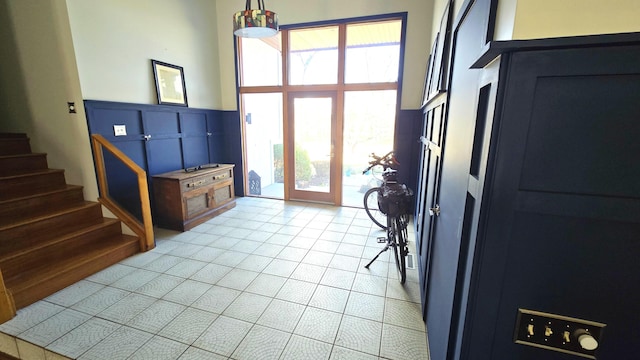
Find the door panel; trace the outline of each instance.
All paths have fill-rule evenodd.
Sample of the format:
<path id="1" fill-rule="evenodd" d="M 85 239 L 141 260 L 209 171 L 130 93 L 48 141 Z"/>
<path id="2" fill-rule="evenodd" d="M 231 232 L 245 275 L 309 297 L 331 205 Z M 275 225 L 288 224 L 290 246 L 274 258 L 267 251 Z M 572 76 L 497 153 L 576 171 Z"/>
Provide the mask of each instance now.
<path id="1" fill-rule="evenodd" d="M 433 102 L 425 111 L 425 135 L 421 139 L 423 147 L 423 170 L 421 174 L 421 196 L 417 215 L 418 249 L 420 276 L 421 298 L 423 307 L 423 319 L 426 315 L 426 306 L 425 302 L 428 297 L 432 249 L 432 239 L 435 229 L 437 217 L 437 210 L 431 209 L 439 209 L 438 203 L 442 162 L 441 136 L 445 123 L 443 116 L 446 105 L 446 96 L 442 96 L 439 100 Z"/>
<path id="2" fill-rule="evenodd" d="M 515 312 L 520 308 L 545 311 L 607 324 L 596 353 L 598 359 L 637 359 L 637 354 L 630 349 L 637 345 L 640 275 L 637 258 L 640 253 L 640 167 L 634 155 L 640 151 L 637 95 L 640 90 L 639 48 L 607 46 L 599 48 L 514 53 L 508 59 L 508 73 L 499 85 L 505 91 L 498 138 L 494 138 L 496 153 L 492 196 L 484 202 L 483 211 L 487 213 L 486 232 L 477 241 L 482 244 L 476 260 L 478 271 L 473 317 L 468 322 L 468 354 L 479 354 L 478 359 L 512 358 L 526 360 L 541 359 L 558 360 L 567 358 L 566 354 L 515 344 L 512 339 Z M 488 323 L 496 325 L 486 332 Z M 537 264 L 530 268 L 524 264 Z"/>
<path id="3" fill-rule="evenodd" d="M 468 69 L 481 53 L 486 41 L 486 31 L 492 0 L 477 0 L 469 3 L 469 7 L 464 16 L 457 25 L 453 36 L 453 48 L 450 90 L 447 104 L 448 110 L 444 112 L 447 124 L 443 127 L 441 139 L 442 165 L 439 184 L 435 197 L 440 205 L 440 215 L 433 220 L 428 238 L 430 254 L 426 282 L 425 316 L 431 357 L 435 359 L 452 359 L 454 355 L 457 329 L 456 325 L 460 311 L 456 290 L 462 280 L 465 265 L 464 260 L 466 254 L 461 253 L 463 225 L 469 180 L 469 169 L 471 158 L 473 134 L 477 114 L 478 84 L 480 80 L 480 72 Z"/>
<path id="4" fill-rule="evenodd" d="M 339 165 L 334 156 L 334 148 L 336 132 L 336 92 L 326 92 L 324 93 L 289 93 L 289 137 L 294 141 L 287 151 L 289 155 L 285 160 L 285 166 L 288 170 L 288 178 L 289 198 L 293 200 L 303 200 L 335 203 L 335 190 L 337 186 L 338 179 L 335 175 Z"/>
<path id="5" fill-rule="evenodd" d="M 184 195 L 184 202 L 183 206 L 185 207 L 185 218 L 181 220 L 186 220 L 191 218 L 210 209 L 209 200 L 209 189 L 204 187 L 195 191 L 191 191 Z"/>

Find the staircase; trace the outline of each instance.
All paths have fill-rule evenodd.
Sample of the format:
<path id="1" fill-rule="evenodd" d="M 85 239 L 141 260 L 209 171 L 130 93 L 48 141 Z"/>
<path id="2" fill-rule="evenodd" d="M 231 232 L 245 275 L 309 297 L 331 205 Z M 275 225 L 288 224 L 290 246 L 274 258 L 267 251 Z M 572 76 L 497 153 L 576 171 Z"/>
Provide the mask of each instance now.
<path id="1" fill-rule="evenodd" d="M 14 134 L 0 133 L 0 269 L 7 290 L 12 296 L 17 309 L 27 306 L 63 288 L 140 251 L 139 241 L 137 237 L 122 234 L 119 220 L 103 217 L 101 205 L 96 202 L 84 201 L 82 187 L 66 184 L 63 170 L 49 169 L 45 153 L 32 153 L 28 137 L 24 134 Z"/>

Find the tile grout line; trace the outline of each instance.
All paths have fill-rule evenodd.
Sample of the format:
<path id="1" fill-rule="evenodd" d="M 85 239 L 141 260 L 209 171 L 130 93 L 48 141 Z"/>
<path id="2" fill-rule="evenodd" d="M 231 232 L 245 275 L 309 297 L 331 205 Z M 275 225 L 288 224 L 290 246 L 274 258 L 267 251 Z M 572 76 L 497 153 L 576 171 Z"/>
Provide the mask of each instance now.
<path id="1" fill-rule="evenodd" d="M 298 247 L 289 244 L 298 237 L 303 230 L 309 226 L 318 215 L 324 215 L 324 213 L 321 209 L 320 211 L 315 211 L 308 220 L 305 225 L 294 234 L 290 234 L 285 232 L 281 233 L 273 233 L 268 237 L 261 241 L 256 241 L 264 245 L 268 243 L 268 240 L 277 234 L 284 236 L 290 236 L 292 237 L 287 243 L 282 245 L 284 248 L 272 256 L 268 256 L 270 259 L 269 263 L 266 265 L 259 271 L 243 269 L 238 267 L 244 260 L 242 260 L 236 263 L 226 274 L 230 273 L 234 270 L 240 270 L 249 271 L 257 273 L 256 277 L 245 286 L 243 288 L 235 299 L 236 299 L 244 293 L 262 296 L 266 296 L 259 293 L 254 293 L 246 289 L 256 280 L 259 275 L 264 274 L 264 270 L 277 259 L 285 261 L 291 261 L 290 258 L 279 258 L 277 257 L 288 247 L 304 250 L 304 254 L 300 260 L 293 260 L 296 262 L 296 266 L 282 279 L 286 279 L 284 285 L 286 282 L 291 280 L 298 281 L 314 285 L 314 290 L 306 301 L 304 310 L 302 314 L 308 309 L 313 308 L 322 310 L 326 310 L 310 305 L 311 301 L 317 293 L 320 286 L 325 286 L 336 289 L 347 290 L 348 292 L 344 307 L 341 313 L 339 313 L 341 316 L 337 331 L 333 339 L 332 348 L 333 349 L 336 345 L 335 343 L 346 314 L 348 304 L 354 293 L 362 294 L 370 296 L 383 297 L 382 316 L 381 321 L 375 321 L 381 325 L 380 343 L 378 350 L 378 357 L 382 352 L 382 337 L 385 320 L 385 316 L 387 312 L 388 303 L 390 299 L 410 303 L 414 303 L 410 298 L 398 299 L 390 297 L 390 283 L 397 280 L 389 276 L 391 270 L 388 265 L 388 262 L 384 262 L 387 264 L 386 276 L 382 277 L 374 274 L 369 274 L 359 271 L 362 264 L 362 260 L 365 260 L 365 251 L 367 247 L 371 247 L 369 242 L 373 232 L 372 226 L 370 226 L 365 236 L 367 240 L 361 243 L 345 242 L 345 238 L 352 233 L 348 233 L 349 229 L 358 218 L 357 213 L 350 215 L 348 224 L 341 224 L 346 226 L 346 229 L 340 231 L 343 235 L 339 241 L 327 240 L 321 239 L 322 234 L 308 240 L 313 241 L 310 247 Z M 314 244 L 320 240 L 329 241 L 337 243 L 338 245 L 334 251 L 325 252 L 332 255 L 325 265 L 321 265 L 323 273 L 318 276 L 319 280 L 315 281 L 309 281 L 305 278 L 294 278 L 294 275 L 298 269 L 300 269 L 302 265 L 319 266 L 316 264 L 303 262 L 305 258 L 312 251 Z M 338 249 L 343 245 L 349 245 L 362 247 L 359 257 L 354 257 L 349 253 L 345 255 L 359 260 L 358 265 L 355 270 L 346 270 L 340 267 L 336 267 L 331 265 L 335 257 L 338 253 Z M 360 291 L 355 290 L 356 280 L 360 275 L 367 275 L 376 278 L 386 279 L 383 294 L 383 296 L 361 289 Z M 134 294 L 144 296 L 150 296 L 143 293 L 139 293 L 138 290 L 146 284 L 162 275 L 175 276 L 166 272 L 177 266 L 185 261 L 191 259 L 193 255 L 187 256 L 181 254 L 181 255 L 176 256 L 184 260 L 168 268 L 162 272 L 158 272 L 155 270 L 146 270 L 158 274 L 150 280 L 139 286 L 130 290 L 127 288 L 116 287 L 112 285 L 127 275 L 122 276 L 107 285 L 100 283 L 94 283 L 105 288 L 107 287 L 117 289 L 128 293 L 127 296 Z M 349 272 L 353 274 L 353 279 L 350 283 L 349 289 L 323 284 L 320 283 L 330 269 Z M 174 316 L 174 320 L 176 318 L 185 312 L 187 308 L 191 308 L 194 303 L 204 296 L 206 291 L 188 305 L 164 299 L 164 296 L 177 288 L 178 284 L 163 295 L 159 297 L 153 296 L 154 301 L 129 319 L 127 323 L 135 318 L 152 306 L 161 300 L 185 306 L 185 308 L 179 313 Z M 166 241 L 173 241 L 192 246 L 210 247 L 214 242 L 220 239 L 214 240 L 206 245 L 194 244 L 192 241 L 193 239 L 206 234 L 213 236 L 219 236 L 224 237 L 224 235 L 210 234 L 206 232 L 195 232 L 198 234 L 184 239 L 172 239 L 170 238 Z M 256 320 L 251 322 L 251 327 L 249 331 L 259 325 L 270 329 L 271 327 L 259 324 L 257 322 L 265 313 L 271 304 L 277 299 L 278 294 L 282 289 L 282 285 L 279 290 L 272 296 L 268 296 L 270 300 L 263 310 L 261 311 Z M 245 254 L 244 259 L 252 255 L 261 256 L 265 256 L 255 254 L 255 249 L 252 252 L 233 249 L 234 245 L 223 249 L 219 248 L 215 248 L 224 252 L 208 261 L 209 264 L 214 264 L 222 266 L 228 266 L 217 264 L 213 262 L 225 252 L 232 251 L 239 253 Z M 121 264 L 124 266 L 128 266 L 134 268 L 133 272 L 137 270 L 145 270 L 144 267 L 165 255 L 173 256 L 171 247 L 170 248 L 162 252 L 157 253 L 158 257 L 151 261 L 143 265 L 135 266 L 128 264 Z M 201 283 L 209 287 L 209 291 L 213 286 L 226 287 L 216 284 L 221 280 L 218 280 L 213 284 L 191 279 L 194 275 L 201 271 L 203 267 L 201 267 L 187 277 L 183 276 L 179 276 L 183 283 L 188 280 Z M 281 353 L 285 350 L 293 337 L 295 329 L 302 319 L 302 315 L 301 315 L 293 329 L 289 334 L 289 338 Z M 288 221 L 281 225 L 285 226 L 295 220 L 300 214 L 304 213 L 304 209 L 294 213 L 295 215 L 288 216 Z M 171 323 L 171 321 L 162 326 L 155 334 L 148 332 L 152 336 L 145 344 L 150 341 L 154 336 L 164 337 L 159 333 Z M 320 232 L 332 231 L 328 227 L 335 222 L 331 221 L 321 229 L 316 229 Z M 230 236 L 230 238 L 239 239 L 236 244 L 245 241 L 255 241 L 250 239 L 247 239 L 247 235 L 243 235 L 242 239 Z M 116 324 L 120 325 L 119 329 L 126 326 L 136 330 L 147 331 L 119 323 Z M 235 300 L 233 300 L 220 312 L 223 313 L 232 305 Z M 97 315 L 111 306 L 108 306 L 96 315 L 86 314 L 95 318 L 101 318 Z M 368 318 L 363 318 L 357 315 L 348 315 L 359 319 L 372 320 Z M 272 216 L 272 219 L 284 213 L 284 209 L 277 213 L 278 214 Z M 402 327 L 409 330 L 414 330 L 413 328 L 401 326 Z M 73 304 L 67 308 L 65 305 L 65 309 L 72 309 Z M 339 216 L 333 215 L 332 220 L 336 219 Z M 229 315 L 216 314 L 216 317 Z M 194 341 L 189 344 L 185 344 L 189 346 L 193 346 Z M 234 351 L 235 351 L 242 342 L 241 340 Z M 207 261 L 197 260 L 193 261 L 206 262 Z M 287 302 L 290 300 L 278 299 Z M 59 338 L 65 336 L 63 333 Z M 254 230 L 254 231 L 258 231 L 259 227 Z M 111 305 L 112 306 L 118 303 L 119 301 Z M 301 337 L 306 338 L 305 336 L 301 335 Z M 83 300 L 73 303 L 75 304 Z M 47 318 L 51 318 L 55 314 Z M 175 249 L 177 245 L 172 248 Z M 236 290 L 238 289 L 226 288 Z M 47 319 L 39 321 L 42 322 Z M 269 224 L 267 222 L 263 224 Z M 91 282 L 93 280 L 87 280 Z M 246 333 L 244 339 L 248 333 Z M 225 276 L 224 274 L 221 279 Z M 298 218 L 299 220 L 303 218 Z M 74 309 L 72 310 L 79 311 Z"/>

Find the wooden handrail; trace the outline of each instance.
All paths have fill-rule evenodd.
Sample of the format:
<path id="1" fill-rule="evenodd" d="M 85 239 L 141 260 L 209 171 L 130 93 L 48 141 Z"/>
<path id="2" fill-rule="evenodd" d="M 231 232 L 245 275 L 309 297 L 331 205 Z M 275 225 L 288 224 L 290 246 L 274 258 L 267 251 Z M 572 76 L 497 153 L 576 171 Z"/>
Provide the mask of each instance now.
<path id="1" fill-rule="evenodd" d="M 100 192 L 99 202 L 107 208 L 135 233 L 140 238 L 140 250 L 144 252 L 154 248 L 155 246 L 152 220 L 151 216 L 149 194 L 146 172 L 125 154 L 102 136 L 98 134 L 91 134 L 92 144 Z M 137 175 L 138 187 L 143 221 L 142 223 L 133 215 L 113 201 L 109 194 L 105 166 L 103 149 L 106 149 Z"/>
<path id="2" fill-rule="evenodd" d="M 0 324 L 5 322 L 11 319 L 16 315 L 16 311 L 15 304 L 13 300 L 13 297 L 9 291 L 5 286 L 1 270 L 0 272 Z"/>

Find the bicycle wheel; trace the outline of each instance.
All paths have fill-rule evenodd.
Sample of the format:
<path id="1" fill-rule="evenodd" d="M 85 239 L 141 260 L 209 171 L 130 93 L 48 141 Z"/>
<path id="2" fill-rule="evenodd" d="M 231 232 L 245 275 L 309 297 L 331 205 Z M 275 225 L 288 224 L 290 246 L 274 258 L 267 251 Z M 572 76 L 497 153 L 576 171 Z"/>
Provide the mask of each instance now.
<path id="1" fill-rule="evenodd" d="M 364 208 L 367 214 L 370 218 L 376 225 L 382 229 L 387 229 L 386 222 L 387 224 L 387 219 L 386 215 L 382 213 L 379 209 L 378 202 L 378 194 L 380 189 L 379 187 L 375 187 L 368 190 L 367 191 L 364 196 Z"/>
<path id="2" fill-rule="evenodd" d="M 405 262 L 406 250 L 406 225 L 404 222 L 403 216 L 398 216 L 393 219 L 390 222 L 393 229 L 389 235 L 393 236 L 394 242 L 393 246 L 394 248 L 394 255 L 400 283 L 404 284 L 406 280 L 406 266 Z"/>

